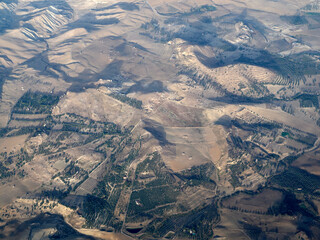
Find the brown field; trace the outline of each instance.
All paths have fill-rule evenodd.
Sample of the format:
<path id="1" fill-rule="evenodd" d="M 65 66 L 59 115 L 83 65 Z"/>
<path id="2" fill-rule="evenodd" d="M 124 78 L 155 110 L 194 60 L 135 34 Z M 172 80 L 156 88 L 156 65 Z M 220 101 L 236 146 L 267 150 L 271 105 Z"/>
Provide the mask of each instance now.
<path id="1" fill-rule="evenodd" d="M 22 136 L 18 136 L 2 138 L 0 140 L 0 152 L 14 152 L 19 150 L 24 147 L 26 139 L 28 138 L 28 135 L 20 135 Z"/>
<path id="2" fill-rule="evenodd" d="M 311 152 L 308 152 L 299 157 L 298 159 L 294 161 L 292 165 L 296 167 L 298 167 L 307 171 L 312 174 L 314 174 L 320 176 L 320 154 L 319 147 L 318 149 Z"/>
<path id="3" fill-rule="evenodd" d="M 180 195 L 181 201 L 183 204 L 184 205 L 191 209 L 194 209 L 206 203 L 210 203 L 215 195 L 215 191 L 207 191 L 209 190 L 204 188 L 198 187 L 194 187 L 192 188 L 188 188 L 184 190 L 183 194 Z"/>
<path id="4" fill-rule="evenodd" d="M 175 127 L 171 128 L 167 127 L 165 129 L 167 140 L 174 145 L 164 149 L 165 162 L 169 167 L 175 171 L 180 171 L 189 168 L 193 166 L 200 165 L 210 161 L 217 164 L 221 161 L 222 153 L 221 147 L 218 147 L 221 142 L 219 142 L 220 138 L 218 127 L 184 127 Z M 218 136 L 217 138 L 216 133 Z"/>
<path id="5" fill-rule="evenodd" d="M 24 179 L 20 180 L 14 180 L 10 182 L 5 185 L 0 185 L 0 192 L 3 194 L 0 194 L 0 207 L 2 207 L 10 203 L 16 199 L 20 197 L 25 196 L 26 193 L 35 191 L 37 189 L 42 185 L 37 181 L 33 179 L 27 178 Z"/>
<path id="6" fill-rule="evenodd" d="M 310 122 L 296 117 L 284 112 L 280 109 L 271 109 L 267 108 L 264 106 L 247 106 L 247 110 L 248 109 L 253 112 L 266 119 L 267 119 L 284 124 L 293 128 L 299 129 L 299 130 L 320 136 L 320 128 L 310 121 Z"/>
<path id="7" fill-rule="evenodd" d="M 47 117 L 49 115 L 47 114 L 18 114 L 14 113 L 16 114 L 12 114 L 12 119 L 17 119 L 15 120 L 24 119 L 32 120 L 35 119 L 43 119 Z"/>
<path id="8" fill-rule="evenodd" d="M 92 119 L 96 121 L 108 121 L 116 123 L 122 126 L 126 126 L 135 125 L 138 120 L 139 114 L 140 116 L 140 111 L 109 96 L 105 93 L 101 91 L 93 89 L 89 89 L 85 92 L 81 93 L 77 94 L 77 93 L 68 92 L 64 98 L 60 102 L 53 110 L 53 114 L 57 115 L 65 113 L 74 113 L 82 116 L 88 118 Z"/>
<path id="9" fill-rule="evenodd" d="M 278 191 L 269 189 L 265 189 L 260 193 L 254 195 L 250 195 L 245 193 L 241 193 L 234 195 L 236 196 L 229 197 L 222 201 L 222 205 L 225 207 L 230 208 L 237 208 L 240 210 L 242 210 L 250 212 L 259 212 L 263 213 L 267 212 L 268 208 L 270 207 L 282 199 L 282 193 Z"/>
<path id="10" fill-rule="evenodd" d="M 232 210 L 226 209 L 221 209 L 221 220 L 218 225 L 214 226 L 214 232 L 215 236 L 220 237 L 219 239 L 251 239 L 246 231 L 246 227 L 243 226 L 243 224 L 247 224 L 247 229 L 251 226 L 259 227 L 266 235 L 267 239 L 280 238 L 284 238 L 288 236 L 294 236 L 297 232 L 297 228 L 294 217 L 284 215 L 274 216 L 249 213 L 240 212 Z"/>
<path id="11" fill-rule="evenodd" d="M 81 228 L 83 229 L 77 229 L 79 232 L 96 238 L 104 240 L 128 240 L 132 239 L 132 238 L 123 234 L 119 233 L 110 233 L 105 231 L 101 231 L 96 229 L 87 229 Z"/>
<path id="12" fill-rule="evenodd" d="M 211 161 L 212 160 L 202 154 L 203 150 L 207 150 L 206 146 L 200 145 L 191 145 L 191 146 L 187 144 L 177 144 L 173 146 L 164 147 L 162 150 L 163 161 L 174 171 L 178 172 L 189 168 L 207 163 Z"/>
<path id="13" fill-rule="evenodd" d="M 169 127 L 199 127 L 203 126 L 204 122 L 203 115 L 203 109 L 196 107 L 191 107 L 177 103 L 173 101 L 166 101 L 158 107 L 156 112 L 153 115 L 152 119 L 159 122 L 164 126 Z"/>
<path id="14" fill-rule="evenodd" d="M 296 0 L 292 1 L 291 0 L 287 0 L 280 2 L 267 2 L 263 0 L 257 0 L 259 1 L 251 0 L 244 1 L 228 0 L 226 1 L 222 0 L 218 0 L 214 2 L 217 4 L 226 4 L 230 10 L 236 10 L 231 8 L 234 8 L 245 7 L 253 9 L 256 9 L 260 11 L 265 11 L 270 13 L 285 14 L 289 15 L 295 13 L 297 8 L 299 8 L 305 5 L 310 2 L 307 0 L 300 1 Z"/>
<path id="15" fill-rule="evenodd" d="M 3 153 L 4 165 L 16 170 L 16 175 L 1 179 L 0 192 L 0 212 L 9 211 L 11 215 L 22 219 L 30 217 L 23 208 L 38 204 L 35 199 L 16 199 L 44 189 L 68 189 L 87 177 L 72 193 L 80 195 L 95 194 L 96 185 L 103 179 L 107 189 L 122 189 L 119 199 L 111 199 L 116 201 L 112 223 L 125 227 L 138 164 L 155 152 L 161 154 L 161 171 L 171 176 L 181 191 L 176 203 L 169 202 L 170 209 L 161 214 L 160 205 L 155 208 L 160 213 L 149 222 L 178 213 L 179 203 L 192 210 L 211 203 L 215 196 L 223 197 L 218 204 L 221 220 L 214 229 L 215 239 L 253 239 L 250 227 L 266 233 L 260 239 L 291 239 L 301 237 L 297 219 L 286 215 L 270 216 L 267 210 L 283 198 L 281 191 L 266 189 L 252 195 L 244 192 L 261 186 L 278 170 L 279 162 L 289 155 L 303 154 L 292 165 L 320 176 L 320 127 L 316 125 L 320 118 L 318 106 L 314 102 L 319 95 L 320 75 L 311 75 L 294 83 L 281 72 L 292 71 L 290 64 L 284 57 L 283 67 L 278 71 L 268 64 L 271 58 L 262 63 L 251 62 L 266 51 L 272 56 L 283 57 L 306 52 L 311 54 L 320 50 L 319 32 L 320 22 L 316 16 L 306 16 L 303 8 L 312 0 L 223 0 L 147 1 L 123 0 L 59 1 L 56 7 L 46 5 L 49 1 L 33 1 L 1 2 L 0 10 L 9 11 L 8 16 L 14 18 L 12 26 L 0 25 L 0 68 L 8 71 L 1 72 L 0 127 L 13 127 L 12 133 L 22 127 L 40 125 L 46 114 L 12 114 L 12 110 L 21 96 L 29 90 L 33 91 L 61 93 L 59 103 L 53 109 L 54 116 L 72 113 L 97 121 L 117 123 L 122 129 L 134 127 L 117 135 L 81 133 L 77 126 L 62 128 L 62 124 L 44 130 L 38 136 L 30 138 L 26 135 L 0 139 L 0 152 L 16 152 L 23 148 L 29 155 L 20 167 L 20 159 L 15 155 L 13 164 Z M 84 219 L 75 211 L 59 204 L 49 212 L 62 214 L 66 221 L 82 233 L 101 239 L 130 239 L 123 235 L 92 229 L 84 229 Z M 180 178 L 178 172 L 211 162 L 215 168 L 210 177 L 217 185 L 205 183 L 196 187 Z M 138 109 L 109 96 L 110 93 L 122 93 L 129 97 L 142 101 L 142 109 Z M 281 16 L 305 16 L 309 22 L 295 25 Z M 156 179 L 166 186 L 154 170 L 146 170 L 151 179 L 138 178 L 141 184 Z M 304 104 L 295 96 L 301 93 L 312 94 L 312 105 L 308 98 Z M 314 145 L 303 143 L 312 133 L 319 138 Z M 39 239 L 55 229 L 37 231 L 33 237 Z M 45 203 L 33 215 L 46 211 L 48 207 Z M 318 64 L 319 56 L 311 56 Z M 318 208 L 319 201 L 313 199 Z M 238 190 L 243 192 L 233 195 Z"/>
<path id="16" fill-rule="evenodd" d="M 41 122 L 39 121 L 25 121 L 15 120 L 11 120 L 9 124 L 8 123 L 8 127 L 17 128 L 25 127 L 34 126 L 40 126 Z"/>

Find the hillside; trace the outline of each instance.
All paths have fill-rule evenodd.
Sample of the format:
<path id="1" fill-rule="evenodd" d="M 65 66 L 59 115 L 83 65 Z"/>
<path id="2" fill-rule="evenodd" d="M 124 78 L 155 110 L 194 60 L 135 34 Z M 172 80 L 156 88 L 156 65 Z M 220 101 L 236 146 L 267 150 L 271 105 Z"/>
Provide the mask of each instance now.
<path id="1" fill-rule="evenodd" d="M 319 107 L 320 85 L 320 2 L 309 0 L 241 0 L 160 1 L 70 0 L 1 0 L 0 5 L 0 217 L 0 239 L 224 239 L 320 239 L 319 209 L 320 205 L 320 114 Z"/>

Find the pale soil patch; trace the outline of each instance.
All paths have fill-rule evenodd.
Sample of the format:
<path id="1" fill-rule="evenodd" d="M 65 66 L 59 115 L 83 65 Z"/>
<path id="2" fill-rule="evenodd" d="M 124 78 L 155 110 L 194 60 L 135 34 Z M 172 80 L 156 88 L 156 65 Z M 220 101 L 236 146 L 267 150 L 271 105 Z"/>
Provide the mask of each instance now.
<path id="1" fill-rule="evenodd" d="M 57 160 L 53 165 L 54 168 L 58 170 L 57 171 L 63 170 L 68 164 L 65 160 Z"/>
<path id="2" fill-rule="evenodd" d="M 67 40 L 69 40 L 73 38 L 77 39 L 82 37 L 88 33 L 84 28 L 76 28 L 71 30 L 70 30 L 54 38 L 50 38 L 49 37 L 48 42 L 51 48 L 58 45 Z"/>
<path id="3" fill-rule="evenodd" d="M 22 127 L 37 126 L 38 126 L 42 123 L 39 121 L 25 121 L 11 120 L 9 124 L 8 123 L 8 127 L 18 128 Z"/>
<path id="4" fill-rule="evenodd" d="M 47 117 L 49 115 L 47 114 L 13 114 L 12 117 L 12 119 L 29 119 L 27 120 L 31 119 L 29 120 L 39 119 L 43 119 Z"/>
<path id="5" fill-rule="evenodd" d="M 20 135 L 22 136 L 18 136 L 10 137 L 0 138 L 0 152 L 12 152 L 20 150 L 23 146 L 24 147 L 26 139 L 28 138 L 28 135 Z"/>
<path id="6" fill-rule="evenodd" d="M 212 5 L 212 2 L 208 0 L 199 0 L 195 2 L 196 1 L 189 0 L 185 0 L 183 3 L 185 4 L 181 4 L 179 1 L 178 4 L 176 0 L 167 0 L 164 2 L 165 1 L 155 0 L 148 0 L 148 2 L 152 7 L 161 6 L 163 7 L 163 13 L 166 13 L 170 7 L 168 6 L 173 6 L 176 8 L 180 9 L 180 11 L 185 12 L 183 11 L 188 12 L 192 6 L 193 7 L 204 5 L 207 4 Z"/>
<path id="7" fill-rule="evenodd" d="M 1 207 L 8 204 L 14 200 L 15 199 L 24 195 L 28 192 L 32 192 L 36 190 L 36 189 L 40 187 L 40 183 L 37 181 L 33 179 L 27 178 L 20 180 L 14 180 L 10 182 L 5 185 L 0 185 L 0 207 Z"/>
<path id="8" fill-rule="evenodd" d="M 301 143 L 292 139 L 288 138 L 288 140 L 287 138 L 284 145 L 286 146 L 293 147 L 299 151 L 304 150 L 302 149 L 307 149 L 308 147 L 308 145 Z"/>
<path id="9" fill-rule="evenodd" d="M 212 161 L 219 170 L 223 170 L 228 162 L 228 146 L 226 140 L 226 133 L 223 127 L 218 125 L 214 125 L 209 127 L 191 127 L 193 126 L 202 125 L 204 122 L 208 123 L 216 121 L 222 116 L 231 111 L 238 110 L 240 107 L 229 107 L 226 112 L 226 108 L 205 110 L 203 115 L 203 109 L 192 108 L 188 108 L 180 104 L 167 103 L 171 107 L 171 111 L 161 106 L 154 114 L 152 118 L 162 123 L 165 127 L 166 137 L 168 142 L 175 145 L 164 146 L 162 150 L 164 161 L 173 171 L 180 171 L 185 169 Z M 202 119 L 196 119 L 202 115 Z M 187 121 L 184 123 L 184 118 Z"/>
<path id="10" fill-rule="evenodd" d="M 187 106 L 174 102 L 170 101 L 165 102 L 157 108 L 152 117 L 152 119 L 160 123 L 164 126 L 169 127 L 202 127 L 205 123 L 203 116 L 203 110 L 196 107 L 191 107 Z"/>
<path id="11" fill-rule="evenodd" d="M 205 128 L 197 127 L 192 128 L 184 127 L 186 128 L 180 127 L 175 127 L 169 128 L 171 127 L 166 127 L 165 129 L 167 140 L 172 143 L 177 144 L 195 144 L 206 143 L 205 135 L 210 131 L 210 128 L 206 127 Z"/>
<path id="12" fill-rule="evenodd" d="M 89 171 L 94 168 L 97 164 L 103 160 L 103 158 L 101 154 L 93 152 L 85 154 L 77 158 L 78 165 L 85 169 L 89 170 Z"/>
<path id="13" fill-rule="evenodd" d="M 41 213 L 49 212 L 53 214 L 59 214 L 63 216 L 65 221 L 73 227 L 77 229 L 82 228 L 85 223 L 85 219 L 76 212 L 76 210 L 67 207 L 61 204 L 56 201 L 45 199 L 41 200 L 37 199 L 32 199 L 18 198 L 11 203 L 5 206 L 0 209 L 0 215 L 6 214 L 2 218 L 9 222 L 12 219 L 29 219 Z"/>
<path id="14" fill-rule="evenodd" d="M 283 85 L 265 84 L 267 85 L 263 85 L 271 92 L 269 93 L 276 95 L 274 96 L 278 96 L 280 91 L 284 86 Z"/>
<path id="15" fill-rule="evenodd" d="M 246 106 L 247 109 L 257 114 L 261 117 L 272 121 L 278 122 L 283 124 L 300 130 L 306 132 L 320 136 L 320 128 L 313 123 L 311 122 L 306 121 L 296 117 L 285 112 L 280 109 L 272 109 L 266 108 L 262 106 Z"/>
<path id="16" fill-rule="evenodd" d="M 230 115 L 234 114 L 243 110 L 243 107 L 238 105 L 229 104 L 229 105 L 221 107 L 217 107 L 212 109 L 206 109 L 204 112 L 205 116 L 207 117 L 209 121 L 214 123 L 214 122 L 218 121 L 221 117 L 226 115 L 230 116 Z"/>
<path id="17" fill-rule="evenodd" d="M 32 160 L 32 161 L 26 163 L 23 167 L 24 171 L 26 171 L 28 175 L 28 178 L 31 178 L 36 181 L 42 183 L 48 183 L 51 179 L 51 177 L 57 173 L 57 170 L 54 166 L 53 168 L 54 164 L 53 160 L 50 164 L 46 157 L 40 155 L 36 155 Z"/>
<path id="18" fill-rule="evenodd" d="M 137 122 L 141 113 L 139 110 L 132 107 L 117 100 L 98 90 L 94 89 L 89 89 L 85 92 L 79 93 L 68 92 L 65 96 L 53 110 L 53 114 L 56 115 L 67 113 L 72 113 L 76 114 L 92 119 L 96 121 L 101 121 L 105 122 L 108 121 L 116 123 L 122 126 L 126 126 L 133 125 Z"/>
<path id="19" fill-rule="evenodd" d="M 224 170 L 226 165 L 229 161 L 228 152 L 228 144 L 226 140 L 227 133 L 226 132 L 222 126 L 214 125 L 211 129 L 213 133 L 212 137 L 214 136 L 216 143 L 211 145 L 210 146 L 210 155 L 213 162 L 218 169 L 219 170 Z"/>
<path id="20" fill-rule="evenodd" d="M 296 33 L 293 34 L 297 35 L 302 34 L 303 38 L 304 39 L 309 43 L 308 45 L 312 46 L 312 49 L 318 49 L 320 48 L 319 37 L 319 28 L 313 29 L 308 29 L 306 28 L 302 30 L 297 30 Z"/>
<path id="21" fill-rule="evenodd" d="M 167 166 L 169 166 L 173 171 L 178 172 L 189 168 L 207 163 L 211 161 L 208 157 L 203 154 L 203 152 L 207 150 L 206 146 L 201 145 L 177 144 L 173 146 L 164 147 L 162 150 L 163 155 L 162 153 L 163 160 Z"/>
<path id="22" fill-rule="evenodd" d="M 254 0 L 239 1 L 233 0 L 216 0 L 215 3 L 219 5 L 222 5 L 227 8 L 231 10 L 239 9 L 239 11 L 242 7 L 246 7 L 250 9 L 254 9 L 258 11 L 263 11 L 271 13 L 275 13 L 281 15 L 291 15 L 295 14 L 298 9 L 311 2 L 308 0 L 294 0 L 276 1 Z"/>
<path id="23" fill-rule="evenodd" d="M 41 144 L 47 140 L 48 136 L 49 135 L 43 134 L 41 135 L 37 135 L 39 136 L 32 137 L 26 142 L 25 149 L 30 153 L 34 151 L 33 149 L 37 149 Z"/>
<path id="24" fill-rule="evenodd" d="M 193 147 L 199 151 L 204 158 L 209 159 L 220 169 L 221 167 L 221 157 L 227 153 L 227 144 L 225 138 L 225 134 L 220 131 L 224 131 L 221 126 L 215 126 L 211 127 L 206 127 L 184 128 L 179 127 L 175 128 L 165 128 L 167 140 L 171 143 L 178 145 L 189 145 Z M 185 164 L 190 160 L 194 160 L 194 164 L 198 165 L 197 157 L 193 159 L 192 152 L 184 163 Z M 182 152 L 182 156 L 188 156 L 188 154 Z M 224 157 L 222 160 L 225 161 Z M 179 152 L 179 150 L 176 151 Z M 189 164 L 186 165 L 189 166 Z"/>
<path id="25" fill-rule="evenodd" d="M 6 67 L 13 67 L 23 62 L 27 59 L 31 58 L 40 52 L 45 49 L 45 43 L 38 41 L 39 42 L 33 41 L 31 42 L 21 31 L 21 29 L 12 29 L 14 30 L 9 30 L 1 37 L 0 42 L 1 50 L 1 54 L 5 55 L 12 61 L 7 61 L 0 57 L 0 63 Z"/>
<path id="26" fill-rule="evenodd" d="M 88 229 L 80 228 L 82 229 L 77 229 L 80 233 L 91 236 L 101 239 L 106 240 L 129 240 L 133 238 L 123 235 L 125 234 L 115 233 L 110 233 L 105 231 L 101 231 L 96 229 Z"/>

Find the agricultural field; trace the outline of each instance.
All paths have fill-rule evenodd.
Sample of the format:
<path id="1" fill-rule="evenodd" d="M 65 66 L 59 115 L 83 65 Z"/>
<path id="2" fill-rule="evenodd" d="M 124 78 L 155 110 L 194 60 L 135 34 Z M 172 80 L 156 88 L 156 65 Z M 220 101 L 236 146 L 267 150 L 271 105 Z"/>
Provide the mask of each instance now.
<path id="1" fill-rule="evenodd" d="M 319 109 L 320 83 L 320 1 L 306 0 L 261 0 L 169 1 L 98 0 L 86 1 L 64 0 L 55 1 L 15 0 L 0 1 L 0 239 L 35 239 L 46 238 L 83 239 L 320 239 L 320 113 Z"/>

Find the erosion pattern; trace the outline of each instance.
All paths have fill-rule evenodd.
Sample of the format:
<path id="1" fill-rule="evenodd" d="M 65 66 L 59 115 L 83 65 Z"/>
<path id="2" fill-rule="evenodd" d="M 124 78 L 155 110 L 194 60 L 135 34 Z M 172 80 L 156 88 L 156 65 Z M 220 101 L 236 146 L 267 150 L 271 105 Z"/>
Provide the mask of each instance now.
<path id="1" fill-rule="evenodd" d="M 309 0 L 200 0 L 196 1 L 116 0 L 0 0 L 0 238 L 7 239 L 245 239 L 320 239 L 320 117 L 319 106 L 320 84 L 320 2 Z"/>

